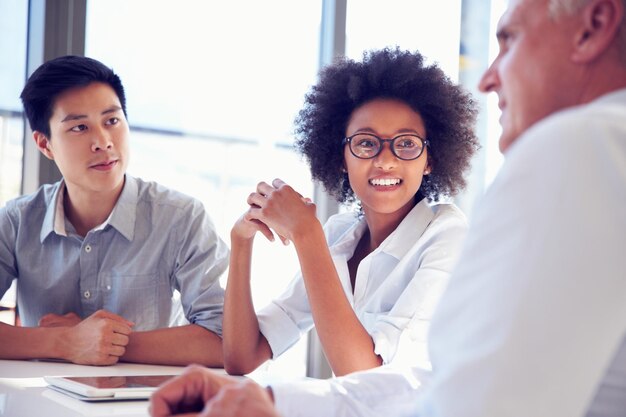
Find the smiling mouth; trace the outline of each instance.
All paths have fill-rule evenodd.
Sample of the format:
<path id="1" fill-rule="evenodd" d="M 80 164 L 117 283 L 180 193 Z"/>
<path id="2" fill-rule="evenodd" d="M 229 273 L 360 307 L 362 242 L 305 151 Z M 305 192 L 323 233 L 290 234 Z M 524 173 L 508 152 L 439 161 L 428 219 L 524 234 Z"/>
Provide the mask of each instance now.
<path id="1" fill-rule="evenodd" d="M 398 185 L 403 181 L 400 179 L 395 178 L 397 179 L 370 179 L 369 181 L 370 185 L 377 186 L 393 186 Z"/>

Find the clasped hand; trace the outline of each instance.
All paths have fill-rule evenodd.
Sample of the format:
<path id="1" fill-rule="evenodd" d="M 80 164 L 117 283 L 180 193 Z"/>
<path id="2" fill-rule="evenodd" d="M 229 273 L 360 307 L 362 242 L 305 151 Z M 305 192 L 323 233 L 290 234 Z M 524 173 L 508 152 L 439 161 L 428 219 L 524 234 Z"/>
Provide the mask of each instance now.
<path id="1" fill-rule="evenodd" d="M 104 310 L 100 310 L 83 320 L 74 313 L 70 313 L 63 315 L 49 314 L 42 317 L 39 323 L 40 327 L 59 328 L 61 331 L 58 343 L 60 347 L 61 357 L 74 363 L 88 365 L 111 365 L 117 363 L 124 354 L 129 341 L 129 336 L 132 331 L 133 323 L 116 314 Z"/>
<path id="2" fill-rule="evenodd" d="M 294 240 L 305 233 L 312 221 L 316 219 L 315 215 L 316 206 L 310 199 L 304 197 L 280 179 L 275 179 L 271 185 L 264 182 L 258 183 L 256 191 L 248 196 L 247 202 L 250 207 L 236 223 L 231 233 L 236 237 L 244 239 L 251 239 L 256 232 L 261 232 L 270 242 L 275 240 L 273 230 L 285 245 Z"/>

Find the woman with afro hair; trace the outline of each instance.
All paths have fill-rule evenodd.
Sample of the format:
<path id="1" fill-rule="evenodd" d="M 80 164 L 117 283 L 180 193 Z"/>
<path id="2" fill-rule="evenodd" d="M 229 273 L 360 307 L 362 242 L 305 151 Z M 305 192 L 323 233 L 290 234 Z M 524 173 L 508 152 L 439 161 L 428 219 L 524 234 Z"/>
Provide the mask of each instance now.
<path id="1" fill-rule="evenodd" d="M 357 203 L 358 209 L 332 216 L 323 228 L 316 217 L 316 206 L 278 178 L 271 183 L 261 182 L 248 198 L 249 209 L 236 223 L 231 232 L 231 256 L 224 310 L 223 336 L 225 369 L 232 374 L 247 374 L 266 361 L 283 353 L 314 325 L 332 370 L 337 376 L 390 363 L 399 358 L 425 358 L 425 335 L 432 313 L 458 255 L 467 227 L 466 218 L 455 205 L 447 201 L 466 186 L 464 176 L 470 165 L 470 159 L 479 147 L 474 131 L 476 108 L 470 96 L 454 83 L 435 65 L 425 65 L 423 57 L 417 52 L 402 51 L 397 48 L 366 52 L 361 62 L 343 58 L 323 69 L 318 82 L 306 96 L 305 104 L 296 120 L 297 149 L 307 158 L 314 179 L 341 203 Z M 273 241 L 275 232 L 284 243 L 293 242 L 301 269 L 284 294 L 256 313 L 251 296 L 250 282 L 253 239 L 257 231 Z"/>

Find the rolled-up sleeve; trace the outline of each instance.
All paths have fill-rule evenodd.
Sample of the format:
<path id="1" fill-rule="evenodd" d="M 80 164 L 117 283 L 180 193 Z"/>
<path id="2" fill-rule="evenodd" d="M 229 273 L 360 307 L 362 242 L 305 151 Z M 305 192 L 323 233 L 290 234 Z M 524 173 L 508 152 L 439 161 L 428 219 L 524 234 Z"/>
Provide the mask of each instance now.
<path id="1" fill-rule="evenodd" d="M 16 230 L 9 216 L 8 207 L 0 208 L 0 299 L 11 286 L 13 280 L 17 278 L 17 270 L 15 256 L 14 257 L 15 248 Z"/>
<path id="2" fill-rule="evenodd" d="M 200 202 L 193 200 L 185 212 L 177 232 L 177 239 L 178 245 L 174 274 L 177 288 L 181 294 L 181 300 L 186 318 L 190 323 L 199 325 L 219 335 L 222 333 L 222 319 L 223 313 L 224 291 L 219 282 L 220 277 L 228 266 L 229 251 L 226 245 L 219 237 L 209 216 Z"/>
<path id="3" fill-rule="evenodd" d="M 257 312 L 257 316 L 260 330 L 270 345 L 272 352 L 272 357 L 275 359 L 287 350 L 297 342 L 301 336 L 313 327 L 313 321 L 304 283 L 300 272 L 292 281 L 285 292 L 278 298 Z"/>
<path id="4" fill-rule="evenodd" d="M 354 373 L 344 377 L 325 380 L 306 380 L 284 384 L 271 385 L 277 410 L 283 417 L 316 417 L 323 416 L 346 417 L 367 417 L 392 416 L 396 417 L 415 416 L 418 405 L 418 394 L 428 379 L 429 375 L 427 371 L 417 368 L 402 369 L 398 368 L 382 367 L 376 369 Z"/>

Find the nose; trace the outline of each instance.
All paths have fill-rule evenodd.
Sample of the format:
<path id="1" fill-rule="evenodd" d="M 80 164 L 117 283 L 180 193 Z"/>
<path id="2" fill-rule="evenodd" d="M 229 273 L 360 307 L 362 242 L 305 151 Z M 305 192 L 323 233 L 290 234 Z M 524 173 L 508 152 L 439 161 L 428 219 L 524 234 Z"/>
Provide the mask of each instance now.
<path id="1" fill-rule="evenodd" d="M 391 149 L 391 142 L 382 143 L 382 148 L 380 152 L 374 159 L 374 165 L 379 168 L 383 169 L 388 170 L 396 166 L 398 162 L 398 158 L 394 155 Z"/>
<path id="2" fill-rule="evenodd" d="M 92 140 L 92 144 L 91 148 L 93 152 L 95 152 L 107 149 L 112 149 L 113 145 L 110 134 L 101 128 L 96 128 L 93 132 Z"/>
<path id="3" fill-rule="evenodd" d="M 497 72 L 497 61 L 494 61 L 487 69 L 482 76 L 479 82 L 478 87 L 479 91 L 484 93 L 495 92 L 499 84 L 499 80 Z"/>

